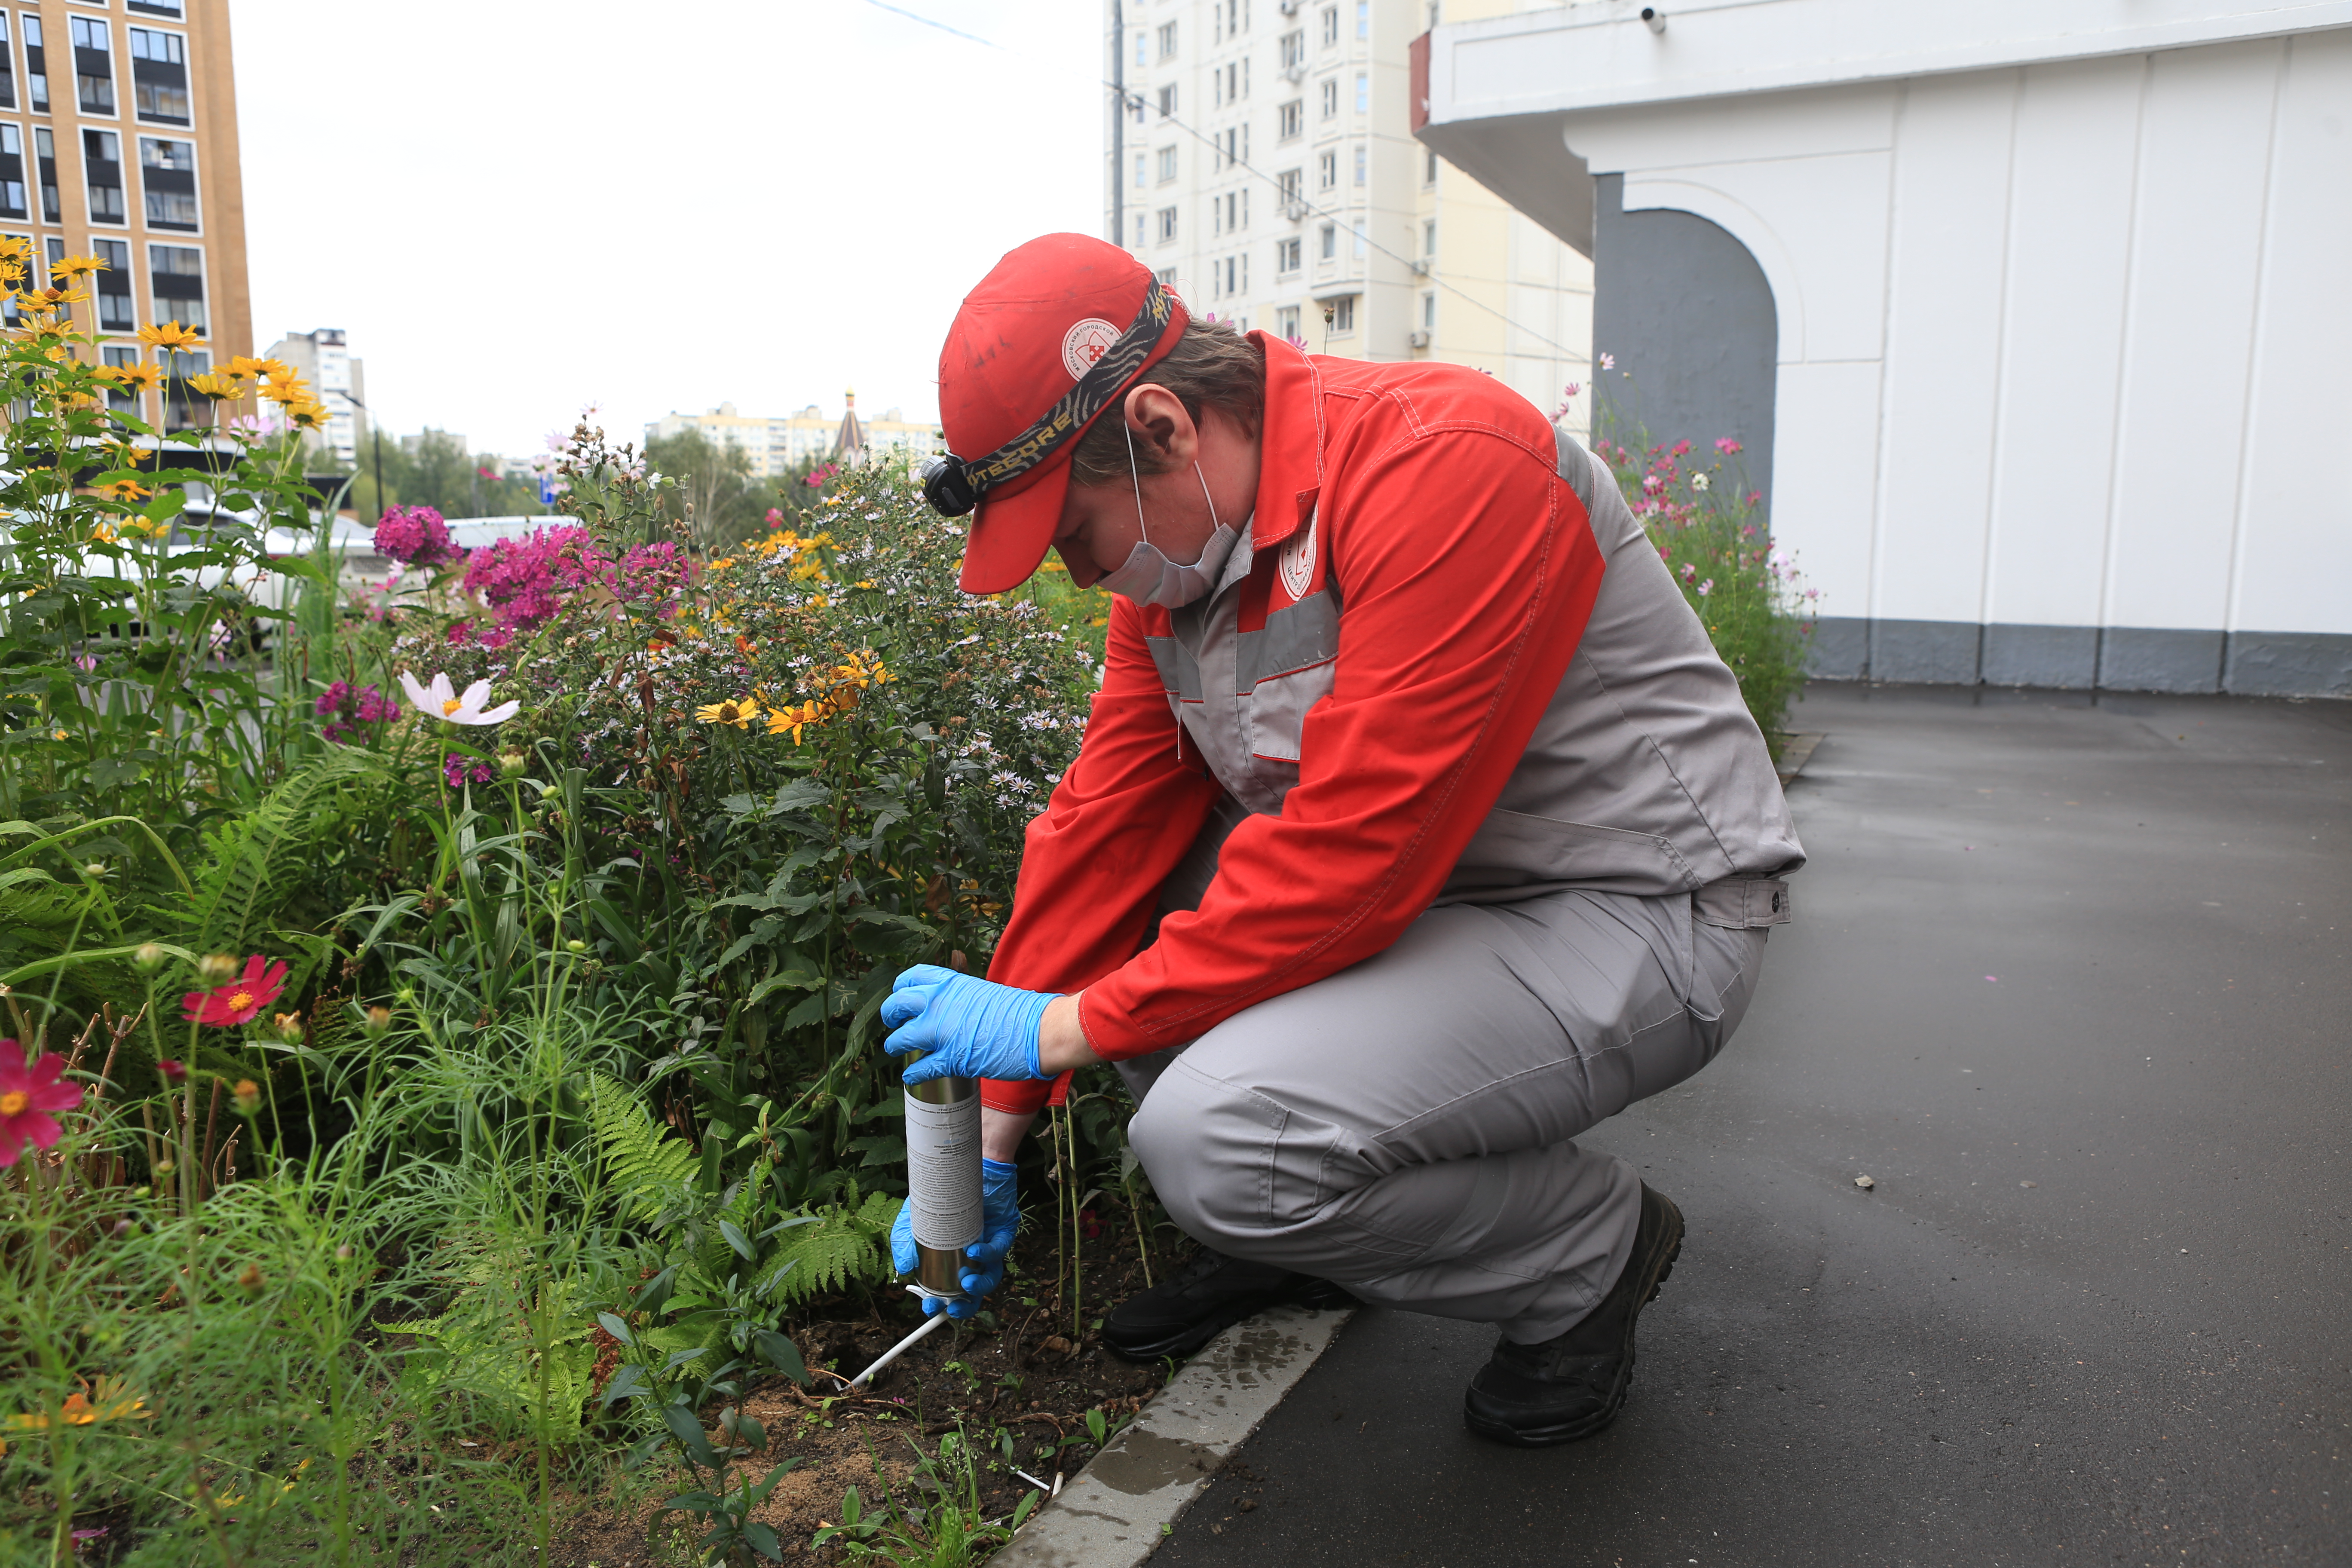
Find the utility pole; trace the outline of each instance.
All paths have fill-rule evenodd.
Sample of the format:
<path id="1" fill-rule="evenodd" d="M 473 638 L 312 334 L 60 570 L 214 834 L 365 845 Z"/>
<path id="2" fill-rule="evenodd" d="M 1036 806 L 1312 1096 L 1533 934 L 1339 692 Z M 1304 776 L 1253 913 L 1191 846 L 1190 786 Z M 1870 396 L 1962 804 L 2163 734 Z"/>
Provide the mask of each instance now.
<path id="1" fill-rule="evenodd" d="M 1111 159 L 1111 206 L 1108 239 L 1115 245 L 1123 245 L 1124 210 L 1124 147 L 1123 132 L 1128 105 L 1124 89 L 1124 57 L 1123 0 L 1110 0 L 1112 14 L 1112 83 L 1114 89 L 1113 121 L 1110 139 Z"/>

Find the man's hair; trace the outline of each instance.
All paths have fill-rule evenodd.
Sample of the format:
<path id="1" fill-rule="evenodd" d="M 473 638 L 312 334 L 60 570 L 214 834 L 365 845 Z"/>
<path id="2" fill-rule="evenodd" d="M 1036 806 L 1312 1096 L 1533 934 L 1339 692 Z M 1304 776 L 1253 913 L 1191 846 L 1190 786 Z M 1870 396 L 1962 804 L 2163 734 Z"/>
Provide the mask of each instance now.
<path id="1" fill-rule="evenodd" d="M 1197 426 L 1205 408 L 1214 408 L 1234 419 L 1254 438 L 1262 427 L 1265 395 L 1265 364 L 1262 352 L 1231 326 L 1189 320 L 1178 345 L 1129 385 L 1158 384 L 1176 394 Z M 1105 484 L 1129 476 L 1129 444 L 1124 430 L 1124 392 L 1119 401 L 1102 414 L 1077 442 L 1072 459 L 1072 482 L 1082 487 Z M 1143 442 L 1133 447 L 1133 462 L 1139 472 L 1159 474 L 1171 467 Z"/>

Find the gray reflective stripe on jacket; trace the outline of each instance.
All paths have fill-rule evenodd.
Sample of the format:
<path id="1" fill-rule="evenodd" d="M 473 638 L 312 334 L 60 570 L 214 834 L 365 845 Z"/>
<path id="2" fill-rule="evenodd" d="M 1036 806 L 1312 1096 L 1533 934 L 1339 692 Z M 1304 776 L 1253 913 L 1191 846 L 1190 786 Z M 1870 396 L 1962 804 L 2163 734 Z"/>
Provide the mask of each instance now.
<path id="1" fill-rule="evenodd" d="M 1575 657 L 1493 809 L 1459 859 L 1436 903 L 1505 901 L 1574 887 L 1648 896 L 1690 891 L 1725 879 L 1784 877 L 1805 859 L 1765 744 L 1726 665 L 1603 464 L 1560 433 L 1559 470 L 1585 505 L 1606 569 Z M 1332 689 L 1340 608 L 1327 590 L 1269 616 L 1265 631 L 1238 633 L 1238 584 L 1252 570 L 1251 537 L 1246 529 L 1213 595 L 1171 614 L 1172 637 L 1150 638 L 1172 710 L 1240 811 L 1276 816 L 1298 776 L 1299 742 L 1306 710 Z M 1316 549 L 1318 517 L 1285 545 L 1286 556 Z"/>

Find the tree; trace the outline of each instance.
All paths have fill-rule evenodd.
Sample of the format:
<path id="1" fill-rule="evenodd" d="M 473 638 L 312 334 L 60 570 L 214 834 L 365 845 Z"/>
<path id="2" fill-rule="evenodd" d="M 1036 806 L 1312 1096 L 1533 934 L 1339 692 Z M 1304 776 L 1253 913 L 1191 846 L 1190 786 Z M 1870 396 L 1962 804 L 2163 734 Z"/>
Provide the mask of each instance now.
<path id="1" fill-rule="evenodd" d="M 384 497 L 377 496 L 375 437 L 373 434 L 359 447 L 350 504 L 362 521 L 372 521 L 391 505 L 429 505 L 447 517 L 528 515 L 544 512 L 534 480 L 502 478 L 496 455 L 468 455 L 458 437 L 429 427 L 411 445 L 387 433 L 383 439 L 382 459 Z"/>
<path id="2" fill-rule="evenodd" d="M 664 493 L 664 503 L 674 521 L 691 521 L 695 543 L 705 549 L 716 548 L 754 533 L 772 501 L 772 483 L 753 479 L 748 456 L 732 443 L 713 442 L 698 430 L 689 427 L 675 435 L 648 440 L 645 450 L 647 468 L 673 478 L 677 485 Z"/>

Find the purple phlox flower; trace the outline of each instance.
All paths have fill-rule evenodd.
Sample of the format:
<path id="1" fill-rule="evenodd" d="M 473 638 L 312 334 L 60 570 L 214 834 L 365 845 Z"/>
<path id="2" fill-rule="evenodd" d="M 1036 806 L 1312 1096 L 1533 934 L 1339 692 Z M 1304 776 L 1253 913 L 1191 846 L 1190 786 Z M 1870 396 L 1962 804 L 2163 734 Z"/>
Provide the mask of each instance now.
<path id="1" fill-rule="evenodd" d="M 449 536 L 442 515 L 434 507 L 394 507 L 383 513 L 373 534 L 376 552 L 402 563 L 424 566 L 456 561 L 466 554 Z"/>
<path id="2" fill-rule="evenodd" d="M 319 716 L 341 712 L 351 695 L 351 689 L 345 681 L 334 680 L 316 700 L 314 710 Z"/>
<path id="3" fill-rule="evenodd" d="M 361 690 L 357 705 L 357 714 L 360 721 L 369 723 L 388 722 L 398 717 L 400 707 L 398 699 L 381 692 L 371 684 Z"/>
<path id="4" fill-rule="evenodd" d="M 456 753 L 447 753 L 445 759 L 444 774 L 446 782 L 452 787 L 457 787 L 469 781 L 476 784 L 487 784 L 494 777 L 493 771 L 488 763 Z"/>

